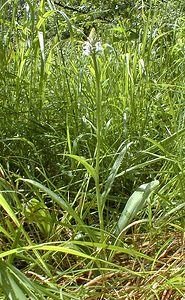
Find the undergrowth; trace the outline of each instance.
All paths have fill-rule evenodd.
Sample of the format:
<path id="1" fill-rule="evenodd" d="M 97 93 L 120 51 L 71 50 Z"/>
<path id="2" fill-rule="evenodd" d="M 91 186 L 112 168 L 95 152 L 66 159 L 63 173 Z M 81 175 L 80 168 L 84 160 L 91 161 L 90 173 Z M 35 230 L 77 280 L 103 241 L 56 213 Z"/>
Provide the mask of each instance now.
<path id="1" fill-rule="evenodd" d="M 144 299 L 184 299 L 185 290 L 184 273 L 184 199 L 185 195 L 184 116 L 184 51 L 185 37 L 183 1 L 136 1 L 126 6 L 127 14 L 111 14 L 107 21 L 107 11 L 96 10 L 94 14 L 84 0 L 80 3 L 71 1 L 62 7 L 51 1 L 0 1 L 0 105 L 1 109 L 0 124 L 1 135 L 0 144 L 0 200 L 1 208 L 0 241 L 0 299 Z M 82 14 L 78 6 L 87 5 Z"/>

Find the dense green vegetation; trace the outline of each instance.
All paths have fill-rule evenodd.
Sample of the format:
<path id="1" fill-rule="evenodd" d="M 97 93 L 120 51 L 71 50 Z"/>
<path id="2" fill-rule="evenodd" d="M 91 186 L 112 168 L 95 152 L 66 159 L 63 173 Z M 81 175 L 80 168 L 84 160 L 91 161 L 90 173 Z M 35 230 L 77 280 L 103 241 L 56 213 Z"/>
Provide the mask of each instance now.
<path id="1" fill-rule="evenodd" d="M 1 207 L 0 240 L 0 299 L 35 299 L 67 299 L 184 299 L 185 289 L 184 245 L 185 179 L 185 79 L 184 75 L 185 63 L 184 53 L 185 49 L 184 1 L 110 1 L 9 1 L 1 0 L 0 5 L 0 133 L 0 203 Z"/>

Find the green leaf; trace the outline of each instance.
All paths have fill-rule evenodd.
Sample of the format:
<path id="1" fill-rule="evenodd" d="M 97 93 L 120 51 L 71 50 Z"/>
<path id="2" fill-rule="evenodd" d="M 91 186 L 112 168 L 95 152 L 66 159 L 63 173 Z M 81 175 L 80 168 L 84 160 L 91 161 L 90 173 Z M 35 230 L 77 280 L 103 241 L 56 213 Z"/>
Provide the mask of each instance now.
<path id="1" fill-rule="evenodd" d="M 124 209 L 119 219 L 116 227 L 115 234 L 116 236 L 120 235 L 122 231 L 125 227 L 131 223 L 131 222 L 137 214 L 142 208 L 150 196 L 150 195 L 155 189 L 159 184 L 159 180 L 155 180 L 149 183 L 143 184 L 131 195 L 131 196 L 128 200 Z"/>
<path id="2" fill-rule="evenodd" d="M 69 254 L 74 255 L 80 257 L 86 258 L 92 260 L 96 260 L 96 257 L 85 254 L 84 252 L 78 251 L 69 247 L 67 247 L 67 244 L 63 246 L 51 245 L 39 245 L 34 247 L 38 250 L 50 251 L 55 252 L 60 252 Z"/>
<path id="3" fill-rule="evenodd" d="M 154 259 L 145 254 L 134 249 L 127 247 L 129 246 L 121 247 L 120 247 L 116 245 L 111 245 L 104 243 L 89 242 L 83 241 L 72 241 L 69 243 L 82 246 L 95 247 L 97 247 L 99 249 L 105 249 L 117 252 L 126 253 L 124 254 L 132 255 L 134 257 L 140 257 L 146 259 L 150 261 L 153 261 Z"/>
<path id="4" fill-rule="evenodd" d="M 70 154 L 66 154 L 64 155 L 72 158 L 76 160 L 82 164 L 83 164 L 86 169 L 88 172 L 94 179 L 96 182 L 96 172 L 94 168 L 87 162 L 85 158 L 75 155 Z"/>
<path id="5" fill-rule="evenodd" d="M 4 209 L 13 221 L 19 228 L 20 224 L 15 214 L 5 199 L 1 193 L 0 194 L 0 204 Z"/>
<path id="6" fill-rule="evenodd" d="M 13 240 L 13 239 L 7 231 L 1 226 L 0 227 L 0 232 L 1 232 L 8 238 L 12 240 Z"/>
<path id="7" fill-rule="evenodd" d="M 66 22 L 68 26 L 69 32 L 70 30 L 70 35 L 73 36 L 73 30 L 70 20 L 66 14 L 62 11 L 60 11 L 58 10 L 57 12 L 62 15 Z"/>
<path id="8" fill-rule="evenodd" d="M 0 282 L 1 288 L 6 296 L 7 296 L 7 299 L 28 299 L 37 300 L 45 299 L 42 292 L 40 292 L 38 288 L 39 286 L 30 280 L 20 271 L 11 264 L 8 263 L 4 261 L 0 263 Z"/>
<path id="9" fill-rule="evenodd" d="M 45 73 L 48 75 L 52 74 L 51 73 L 50 69 L 52 65 L 52 61 L 53 51 L 53 47 L 49 52 L 48 56 L 46 60 L 45 69 Z"/>
<path id="10" fill-rule="evenodd" d="M 45 48 L 44 45 L 44 36 L 42 31 L 38 31 L 38 36 L 40 47 L 41 54 L 42 56 L 42 60 L 45 61 L 45 57 L 44 48 Z"/>
<path id="11" fill-rule="evenodd" d="M 74 255 L 80 257 L 87 258 L 91 260 L 95 260 L 97 259 L 93 256 L 88 255 L 83 252 L 79 251 L 78 251 L 69 247 L 67 247 L 67 243 L 61 246 L 49 244 L 43 244 L 30 246 L 20 247 L 22 248 L 17 248 L 0 253 L 0 258 L 6 257 L 12 254 L 17 253 L 15 254 L 20 253 L 24 251 L 37 250 L 49 251 L 54 252 L 60 252 Z"/>
<path id="12" fill-rule="evenodd" d="M 161 144 L 154 140 L 150 138 L 146 137 L 145 138 L 145 139 L 152 143 L 155 147 L 156 145 L 156 148 L 159 148 L 162 152 L 166 153 L 167 152 L 163 146 Z"/>
<path id="13" fill-rule="evenodd" d="M 101 201 L 102 201 L 102 205 L 105 205 L 105 202 L 108 195 L 114 182 L 115 178 L 120 167 L 124 157 L 127 152 L 128 148 L 134 143 L 132 142 L 130 142 L 122 149 L 115 161 L 112 167 L 109 175 L 107 179 Z"/>
<path id="14" fill-rule="evenodd" d="M 55 11 L 53 10 L 46 12 L 44 15 L 39 17 L 39 20 L 36 26 L 38 30 L 39 30 L 42 25 L 46 20 L 46 19 L 55 13 Z"/>
<path id="15" fill-rule="evenodd" d="M 63 199 L 55 193 L 43 185 L 33 180 L 29 179 L 19 179 L 25 182 L 29 183 L 34 186 L 41 190 L 50 196 L 61 208 L 69 213 L 80 225 L 84 225 L 83 221 L 80 218 L 75 211 L 71 206 L 69 203 L 68 203 Z"/>
<path id="16" fill-rule="evenodd" d="M 48 210 L 47 206 L 42 202 L 35 198 L 32 198 L 27 204 L 27 205 L 25 209 L 25 215 L 29 221 L 30 222 L 34 222 L 36 227 L 38 227 L 40 231 L 41 231 L 43 235 L 46 235 L 50 233 L 52 229 L 53 225 L 52 218 L 49 211 Z"/>
<path id="17" fill-rule="evenodd" d="M 177 212 L 182 211 L 184 209 L 185 205 L 185 203 L 182 203 L 176 206 L 176 207 L 172 209 L 162 216 L 161 220 L 166 219 L 164 218 L 169 218 L 170 215 L 174 215 L 178 217 L 176 218 L 179 218 L 179 215 L 177 215 Z"/>
<path id="18" fill-rule="evenodd" d="M 48 195 L 64 210 L 68 212 L 70 216 L 72 216 L 80 227 L 80 231 L 81 230 L 86 233 L 87 233 L 91 236 L 92 236 L 96 239 L 95 235 L 93 234 L 92 230 L 90 230 L 80 217 L 78 215 L 68 202 L 67 202 L 55 193 L 46 187 L 39 183 L 33 180 L 29 179 L 18 179 L 28 183 L 29 183 L 47 194 Z"/>
<path id="19" fill-rule="evenodd" d="M 23 288 L 22 289 L 21 285 L 17 284 L 16 280 L 14 280 L 16 279 L 12 277 L 10 273 L 7 273 L 7 277 L 9 281 L 9 287 L 11 291 L 11 294 L 13 291 L 13 295 L 12 293 L 11 297 L 17 299 L 27 300 L 27 297 L 25 296 L 25 292 Z"/>

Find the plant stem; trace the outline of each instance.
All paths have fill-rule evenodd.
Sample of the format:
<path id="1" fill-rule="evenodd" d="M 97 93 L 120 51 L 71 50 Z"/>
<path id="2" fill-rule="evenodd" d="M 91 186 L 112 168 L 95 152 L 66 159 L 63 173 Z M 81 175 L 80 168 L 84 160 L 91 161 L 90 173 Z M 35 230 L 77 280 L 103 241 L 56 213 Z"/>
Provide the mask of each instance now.
<path id="1" fill-rule="evenodd" d="M 102 118 L 101 99 L 101 89 L 100 76 L 101 76 L 95 51 L 93 51 L 92 54 L 93 63 L 94 67 L 95 74 L 96 88 L 96 136 L 97 140 L 96 149 L 96 163 L 95 167 L 96 173 L 96 181 L 95 179 L 96 193 L 98 210 L 100 226 L 101 234 L 102 242 L 104 238 L 104 231 L 103 212 L 101 200 L 100 185 L 100 159 L 101 139 L 101 131 L 102 123 L 101 116 Z"/>

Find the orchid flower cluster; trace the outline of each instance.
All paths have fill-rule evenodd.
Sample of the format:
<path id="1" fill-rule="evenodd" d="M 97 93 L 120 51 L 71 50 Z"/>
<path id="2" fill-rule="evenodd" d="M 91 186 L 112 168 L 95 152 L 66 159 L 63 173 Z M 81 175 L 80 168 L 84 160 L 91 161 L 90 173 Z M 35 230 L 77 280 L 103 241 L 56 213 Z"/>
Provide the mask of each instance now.
<path id="1" fill-rule="evenodd" d="M 83 47 L 83 54 L 84 56 L 88 56 L 92 54 L 93 52 L 96 53 L 100 53 L 104 50 L 103 49 L 101 41 L 97 41 L 95 28 L 92 28 L 92 29 L 87 40 L 87 41 L 84 42 Z"/>

